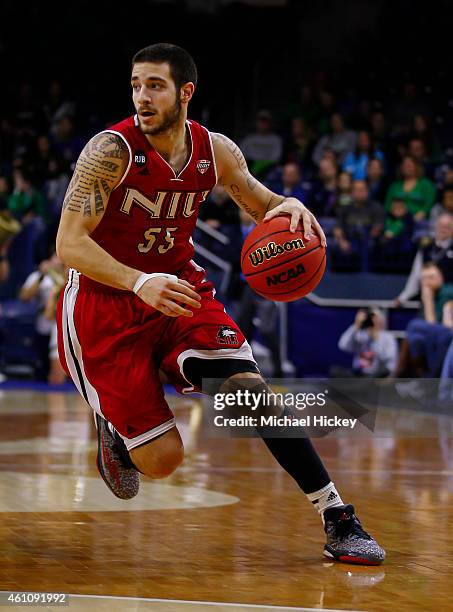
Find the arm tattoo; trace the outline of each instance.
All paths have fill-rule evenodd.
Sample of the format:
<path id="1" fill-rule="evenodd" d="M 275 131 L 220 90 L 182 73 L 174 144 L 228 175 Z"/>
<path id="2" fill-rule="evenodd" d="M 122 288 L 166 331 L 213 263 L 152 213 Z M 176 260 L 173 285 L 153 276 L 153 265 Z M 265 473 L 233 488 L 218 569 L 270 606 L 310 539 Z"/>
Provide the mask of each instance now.
<path id="1" fill-rule="evenodd" d="M 239 147 L 232 141 L 228 138 L 221 134 L 216 135 L 222 140 L 230 154 L 235 160 L 239 170 L 243 173 L 246 178 L 247 184 L 250 190 L 253 191 L 257 185 L 259 183 L 249 172 L 245 158 Z"/>
<path id="2" fill-rule="evenodd" d="M 107 158 L 114 159 L 122 159 L 124 152 L 124 144 L 123 140 L 112 133 L 105 133 L 103 139 L 99 141 L 93 143 L 93 148 Z"/>
<path id="3" fill-rule="evenodd" d="M 251 217 L 257 221 L 259 221 L 260 217 L 259 213 L 248 206 L 240 192 L 238 185 L 234 184 L 229 186 L 234 199 L 243 210 L 248 213 Z"/>
<path id="4" fill-rule="evenodd" d="M 109 185 L 105 179 L 101 179 L 101 182 L 100 180 L 103 189 L 106 195 L 109 196 L 111 192 L 111 189 Z"/>
<path id="5" fill-rule="evenodd" d="M 96 180 L 94 184 L 95 204 L 95 211 L 96 215 L 97 215 L 101 214 L 104 210 L 103 198 L 100 189 L 98 180 L 97 182 Z"/>
<path id="6" fill-rule="evenodd" d="M 91 200 L 90 196 L 88 196 L 85 201 L 84 208 L 83 216 L 87 216 L 90 217 L 91 215 Z"/>
<path id="7" fill-rule="evenodd" d="M 68 210 L 89 217 L 93 215 L 92 200 L 94 203 L 94 212 L 97 217 L 104 212 L 110 193 L 119 182 L 127 166 L 129 155 L 127 146 L 121 137 L 110 133 L 101 133 L 94 137 L 85 147 L 80 156 L 73 176 L 67 190 L 63 204 L 63 210 Z"/>

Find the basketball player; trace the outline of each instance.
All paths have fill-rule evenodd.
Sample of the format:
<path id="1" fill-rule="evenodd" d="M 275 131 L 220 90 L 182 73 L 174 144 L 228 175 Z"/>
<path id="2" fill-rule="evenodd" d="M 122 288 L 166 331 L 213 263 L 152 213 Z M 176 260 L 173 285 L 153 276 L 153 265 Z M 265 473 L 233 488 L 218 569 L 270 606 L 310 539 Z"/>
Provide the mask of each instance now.
<path id="1" fill-rule="evenodd" d="M 197 71 L 192 57 L 184 50 L 171 44 L 156 44 L 139 51 L 132 60 L 132 98 L 137 113 L 93 137 L 82 151 L 65 197 L 57 241 L 58 256 L 71 268 L 67 285 L 58 305 L 59 349 L 62 364 L 95 414 L 99 445 L 97 463 L 101 476 L 115 495 L 126 500 L 136 495 L 139 488 L 139 471 L 154 479 L 169 476 L 183 461 L 183 446 L 173 415 L 165 399 L 158 371 L 162 370 L 179 391 L 201 390 L 202 378 L 222 379 L 221 390 L 233 391 L 244 379 L 250 380 L 256 390 L 267 389 L 243 334 L 214 296 L 213 287 L 192 258 L 194 252 L 192 238 L 199 209 L 216 183 L 222 184 L 236 203 L 258 223 L 281 214 L 290 215 L 292 232 L 302 219 L 305 236 L 317 231 L 325 248 L 325 237 L 316 219 L 299 200 L 274 194 L 252 177 L 240 150 L 228 137 L 210 132 L 186 116 L 197 81 Z M 362 528 L 352 505 L 344 505 L 317 453 L 308 438 L 262 438 L 280 465 L 292 476 L 321 515 L 327 536 L 324 555 L 350 563 L 377 564 L 384 560 L 385 552 Z"/>

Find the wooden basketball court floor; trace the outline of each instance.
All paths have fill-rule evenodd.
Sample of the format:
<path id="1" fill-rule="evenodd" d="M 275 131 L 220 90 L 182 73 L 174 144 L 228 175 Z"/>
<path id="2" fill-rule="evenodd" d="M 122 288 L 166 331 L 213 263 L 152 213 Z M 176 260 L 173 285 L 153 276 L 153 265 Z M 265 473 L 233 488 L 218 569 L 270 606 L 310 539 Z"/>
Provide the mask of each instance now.
<path id="1" fill-rule="evenodd" d="M 324 537 L 318 517 L 290 478 L 276 465 L 261 440 L 211 438 L 204 435 L 201 403 L 194 399 L 171 397 L 186 447 L 186 462 L 172 477 L 156 483 L 143 478 L 140 495 L 127 503 L 113 497 L 96 473 L 93 419 L 90 411 L 77 394 L 0 391 L 0 588 L 4 602 L 7 593 L 28 591 L 68 593 L 70 610 L 149 610 L 161 612 L 219 612 L 280 610 L 338 610 L 375 611 L 452 610 L 453 472 L 453 419 L 407 412 L 395 416 L 408 430 L 402 433 L 367 439 L 324 439 L 316 442 L 344 500 L 353 502 L 364 525 L 387 550 L 388 560 L 380 567 L 361 567 L 332 563 L 322 556 Z M 414 430 L 424 431 L 424 437 L 411 437 Z M 14 610 L 31 609 L 16 604 Z"/>

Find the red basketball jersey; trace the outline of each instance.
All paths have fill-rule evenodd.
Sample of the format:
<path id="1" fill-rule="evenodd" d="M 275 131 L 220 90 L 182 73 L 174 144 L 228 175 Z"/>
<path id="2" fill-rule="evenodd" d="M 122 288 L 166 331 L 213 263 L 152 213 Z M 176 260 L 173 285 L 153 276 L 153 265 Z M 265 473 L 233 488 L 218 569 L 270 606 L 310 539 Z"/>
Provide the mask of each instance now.
<path id="1" fill-rule="evenodd" d="M 133 116 L 105 130 L 121 136 L 128 146 L 130 158 L 129 165 L 121 182 L 110 194 L 107 207 L 103 217 L 91 236 L 100 246 L 121 263 L 147 273 L 158 272 L 176 273 L 193 258 L 194 249 L 192 239 L 199 208 L 217 182 L 214 154 L 210 134 L 204 127 L 189 119 L 186 124 L 190 139 L 191 147 L 190 158 L 178 175 L 151 145 L 139 127 L 137 117 Z"/>

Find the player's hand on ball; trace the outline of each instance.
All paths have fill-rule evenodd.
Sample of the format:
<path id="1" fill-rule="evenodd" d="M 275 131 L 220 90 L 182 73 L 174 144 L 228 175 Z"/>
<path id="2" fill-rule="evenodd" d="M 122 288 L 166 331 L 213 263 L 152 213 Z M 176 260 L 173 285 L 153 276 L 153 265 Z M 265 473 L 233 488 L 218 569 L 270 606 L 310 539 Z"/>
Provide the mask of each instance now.
<path id="1" fill-rule="evenodd" d="M 293 234 L 296 230 L 300 220 L 303 223 L 305 239 L 309 240 L 309 236 L 315 232 L 319 235 L 322 247 L 326 247 L 327 244 L 326 237 L 319 223 L 316 218 L 304 205 L 304 204 L 295 198 L 289 197 L 271 211 L 267 212 L 263 220 L 265 222 L 281 214 L 287 214 L 291 215 L 290 230 Z"/>
<path id="2" fill-rule="evenodd" d="M 197 309 L 201 307 L 200 302 L 201 298 L 194 290 L 194 286 L 183 280 L 175 282 L 163 276 L 158 276 L 147 281 L 140 289 L 137 294 L 144 302 L 168 316 L 175 317 L 182 316 L 193 317 L 193 312 L 183 306 L 183 304 Z"/>

